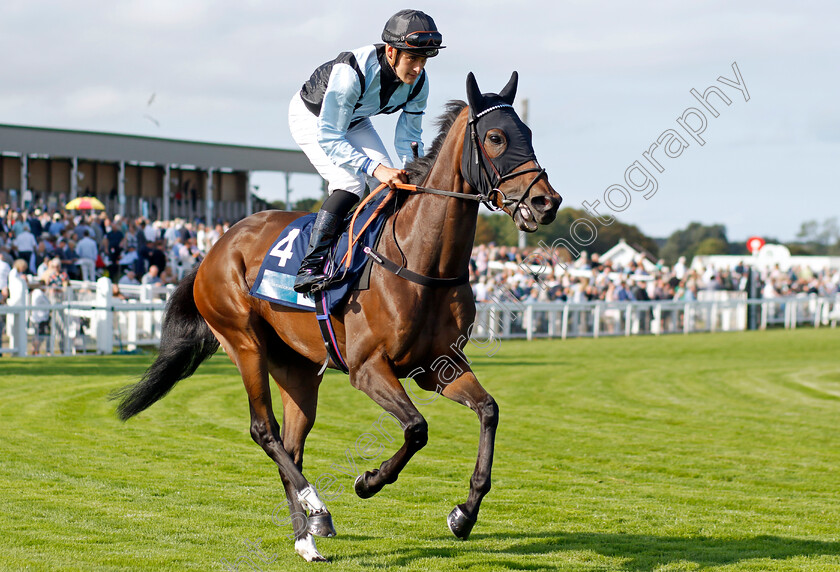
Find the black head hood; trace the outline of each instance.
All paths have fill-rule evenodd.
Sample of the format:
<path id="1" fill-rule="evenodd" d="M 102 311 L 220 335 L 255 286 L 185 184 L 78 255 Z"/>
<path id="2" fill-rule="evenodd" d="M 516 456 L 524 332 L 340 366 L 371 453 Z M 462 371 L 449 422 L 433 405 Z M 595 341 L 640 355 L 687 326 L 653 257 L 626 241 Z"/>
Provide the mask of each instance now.
<path id="1" fill-rule="evenodd" d="M 470 127 L 466 130 L 462 162 L 462 173 L 468 183 L 481 194 L 487 195 L 500 184 L 501 178 L 525 163 L 532 161 L 536 162 L 536 156 L 532 144 L 532 132 L 519 117 L 513 107 L 519 75 L 514 70 L 508 83 L 499 94 L 489 93 L 481 94 L 474 76 L 471 72 L 467 78 L 467 94 L 470 111 Z M 487 132 L 492 129 L 501 129 L 507 138 L 507 149 L 496 158 L 491 159 L 484 154 L 482 146 Z"/>

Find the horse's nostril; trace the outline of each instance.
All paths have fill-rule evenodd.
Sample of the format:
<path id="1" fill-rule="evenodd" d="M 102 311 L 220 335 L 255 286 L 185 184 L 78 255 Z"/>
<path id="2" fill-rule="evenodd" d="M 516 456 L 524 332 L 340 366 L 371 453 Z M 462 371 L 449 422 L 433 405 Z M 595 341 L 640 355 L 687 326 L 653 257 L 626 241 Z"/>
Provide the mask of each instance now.
<path id="1" fill-rule="evenodd" d="M 531 206 L 539 212 L 544 212 L 549 211 L 553 209 L 557 203 L 557 200 L 552 197 L 546 196 L 539 196 L 531 198 Z"/>

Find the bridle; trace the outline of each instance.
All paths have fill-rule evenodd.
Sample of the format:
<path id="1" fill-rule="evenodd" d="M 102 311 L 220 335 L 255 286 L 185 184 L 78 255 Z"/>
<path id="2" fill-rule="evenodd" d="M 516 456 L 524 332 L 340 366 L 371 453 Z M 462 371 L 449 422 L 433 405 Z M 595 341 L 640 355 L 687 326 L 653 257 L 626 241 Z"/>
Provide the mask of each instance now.
<path id="1" fill-rule="evenodd" d="M 469 132 L 468 138 L 469 152 L 462 154 L 461 170 L 468 184 L 475 190 L 476 194 L 455 192 L 408 184 L 397 184 L 396 188 L 404 191 L 425 193 L 478 202 L 485 205 L 492 211 L 506 210 L 512 218 L 527 198 L 535 185 L 546 173 L 545 169 L 540 167 L 533 155 L 531 159 L 537 166 L 525 169 L 516 170 L 521 164 L 512 168 L 506 173 L 501 173 L 487 152 L 478 135 L 476 124 L 479 118 L 505 107 L 512 109 L 513 105 L 501 104 L 484 110 L 474 116 L 471 109 L 467 128 Z M 455 278 L 435 278 L 421 275 L 406 269 L 407 259 L 397 243 L 402 259 L 402 264 L 397 264 L 371 248 L 365 246 L 364 251 L 368 258 L 388 271 L 407 280 L 429 287 L 454 287 L 469 282 L 469 272 Z M 529 173 L 537 173 L 519 198 L 508 198 L 499 188 L 504 182 Z M 469 165 L 464 163 L 469 160 L 479 166 L 481 181 L 471 180 Z M 350 226 L 351 246 L 345 261 L 345 272 L 350 266 L 352 255 L 354 216 Z M 388 186 L 383 183 L 356 209 L 360 212 L 362 205 Z M 395 204 L 395 214 L 399 213 L 399 204 Z M 361 235 L 365 227 L 356 236 Z"/>
<path id="2" fill-rule="evenodd" d="M 509 105 L 498 105 L 485 110 L 474 116 L 471 111 L 468 126 L 472 148 L 470 154 L 475 162 L 479 164 L 486 182 L 490 183 L 491 191 L 485 195 L 481 193 L 482 201 L 491 211 L 502 210 L 507 206 L 514 205 L 509 211 L 512 216 L 529 195 L 533 187 L 547 171 L 537 163 L 536 167 L 500 174 L 485 148 L 478 135 L 476 125 L 479 118 L 502 107 L 513 107 Z M 502 183 L 528 173 L 537 173 L 524 192 L 518 199 L 509 199 L 499 188 Z M 488 163 L 494 172 L 492 178 L 487 168 Z M 473 185 L 472 181 L 467 181 L 476 189 L 480 189 L 482 185 Z M 484 160 L 480 161 L 479 150 Z"/>
<path id="3" fill-rule="evenodd" d="M 459 193 L 412 185 L 404 185 L 412 190 L 467 200 L 473 200 L 482 203 L 491 211 L 499 211 L 509 207 L 508 214 L 513 216 L 525 200 L 530 196 L 530 192 L 538 181 L 546 174 L 546 169 L 539 166 L 520 170 L 513 170 L 502 175 L 487 152 L 477 132 L 477 123 L 478 119 L 490 113 L 503 108 L 512 108 L 512 105 L 500 104 L 484 110 L 474 115 L 471 109 L 467 128 L 469 132 L 468 143 L 470 147 L 469 154 L 470 160 L 479 165 L 482 181 L 467 180 L 471 187 L 476 190 L 476 194 Z M 536 173 L 523 194 L 516 199 L 507 197 L 499 188 L 504 182 L 529 173 Z M 469 173 L 468 166 L 463 164 L 466 159 L 467 153 L 462 158 L 462 173 Z"/>

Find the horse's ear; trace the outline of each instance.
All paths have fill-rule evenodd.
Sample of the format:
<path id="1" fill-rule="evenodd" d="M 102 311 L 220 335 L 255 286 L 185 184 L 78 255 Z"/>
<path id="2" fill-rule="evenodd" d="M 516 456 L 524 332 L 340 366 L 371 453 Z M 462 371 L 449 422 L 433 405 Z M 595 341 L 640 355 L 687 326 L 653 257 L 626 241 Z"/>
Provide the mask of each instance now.
<path id="1" fill-rule="evenodd" d="M 513 104 L 517 89 L 518 81 L 518 73 L 515 71 L 513 71 L 510 79 L 506 86 L 503 88 L 499 94 L 499 97 L 507 103 L 511 105 Z"/>
<path id="2" fill-rule="evenodd" d="M 480 91 L 473 73 L 471 71 L 467 77 L 466 87 L 468 103 L 474 114 L 484 110 L 484 99 Z"/>

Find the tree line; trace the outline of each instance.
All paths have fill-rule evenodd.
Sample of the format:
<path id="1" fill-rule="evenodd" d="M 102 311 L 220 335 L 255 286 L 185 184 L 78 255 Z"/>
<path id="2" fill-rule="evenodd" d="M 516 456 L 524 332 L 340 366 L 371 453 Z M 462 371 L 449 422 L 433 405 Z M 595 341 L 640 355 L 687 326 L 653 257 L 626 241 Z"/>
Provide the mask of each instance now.
<path id="1" fill-rule="evenodd" d="M 587 252 L 602 254 L 614 246 L 622 239 L 637 250 L 647 253 L 654 259 L 662 259 L 666 265 L 672 265 L 683 255 L 689 263 L 695 255 L 713 255 L 718 254 L 749 255 L 744 241 L 730 242 L 725 225 L 691 222 L 684 228 L 676 231 L 666 238 L 654 238 L 643 233 L 637 226 L 620 222 L 617 218 L 610 226 L 588 217 L 585 211 L 572 208 L 566 208 L 559 211 L 555 222 L 547 226 L 540 226 L 537 231 L 526 235 L 526 245 L 533 247 L 542 242 L 551 245 L 559 238 L 577 244 L 568 232 L 574 222 L 582 217 L 590 220 L 597 229 L 597 235 L 592 243 L 584 247 Z M 771 236 L 762 237 L 767 243 L 782 244 L 788 247 L 793 255 L 840 255 L 840 227 L 836 216 L 823 221 L 811 220 L 803 223 L 794 241 L 785 242 Z M 479 217 L 475 244 L 492 243 L 499 245 L 514 246 L 518 244 L 520 234 L 507 215 L 481 213 Z"/>

